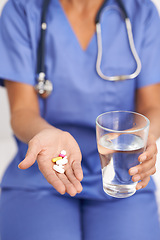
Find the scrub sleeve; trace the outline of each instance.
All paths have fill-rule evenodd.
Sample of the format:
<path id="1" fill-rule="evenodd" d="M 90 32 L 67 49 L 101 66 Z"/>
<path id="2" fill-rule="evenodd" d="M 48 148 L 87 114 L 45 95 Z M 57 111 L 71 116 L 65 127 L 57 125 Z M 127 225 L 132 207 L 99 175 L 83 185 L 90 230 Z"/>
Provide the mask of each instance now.
<path id="1" fill-rule="evenodd" d="M 1 57 L 0 66 L 0 72 L 1 84 L 3 84 L 2 80 L 5 79 L 9 80 L 23 83 L 33 85 L 35 84 L 35 65 L 32 50 L 31 42 L 29 34 L 29 31 L 26 20 L 25 11 L 22 7 L 21 4 L 22 1 L 9 1 L 5 6 L 1 16 L 0 23 L 0 52 Z"/>
<path id="2" fill-rule="evenodd" d="M 27 150 L 27 145 L 16 139 L 18 146 L 18 152 L 5 174 L 1 185 L 2 191 L 1 198 L 0 221 L 1 240 L 8 240 L 12 239 L 21 240 L 48 240 L 52 239 L 79 240 L 100 240 L 104 239 L 113 240 L 133 240 L 137 239 L 146 240 L 160 240 L 160 233 L 155 196 L 155 187 L 152 179 L 145 189 L 139 191 L 132 197 L 125 199 L 115 199 L 105 194 L 102 189 L 100 163 L 93 136 L 95 137 L 95 118 L 98 114 L 98 106 L 102 106 L 99 111 L 120 110 L 134 110 L 134 96 L 136 89 L 141 87 L 159 82 L 160 72 L 159 68 L 160 56 L 160 26 L 158 14 L 150 1 L 130 0 L 124 2 L 132 22 L 136 46 L 142 62 L 142 72 L 136 80 L 114 83 L 103 82 L 95 73 L 96 45 L 96 40 L 94 36 L 87 52 L 82 53 L 76 60 L 71 62 L 63 53 L 72 48 L 70 59 L 75 59 L 79 49 L 68 44 L 68 47 L 58 44 L 72 37 L 68 34 L 59 39 L 53 38 L 50 45 L 50 53 L 55 43 L 57 53 L 53 67 L 52 59 L 45 64 L 55 71 L 55 88 L 61 85 L 66 86 L 68 91 L 73 92 L 79 90 L 76 101 L 82 103 L 95 102 L 95 114 L 90 111 L 90 117 L 80 124 L 77 119 L 88 114 L 86 106 L 80 105 L 81 115 L 74 119 L 74 107 L 70 108 L 71 97 L 65 99 L 65 109 L 71 112 L 62 115 L 68 130 L 73 134 L 81 147 L 84 158 L 82 164 L 84 172 L 83 191 L 72 199 L 69 195 L 61 196 L 48 184 L 39 172 L 36 164 L 27 171 L 22 171 L 17 168 L 18 163 L 22 160 Z M 9 0 L 2 13 L 0 24 L 0 52 L 2 61 L 0 61 L 0 77 L 3 86 L 3 79 L 29 84 L 35 86 L 36 58 L 36 52 L 39 36 L 40 16 L 42 1 L 32 0 Z M 114 54 L 124 48 L 123 62 L 119 54 L 117 62 L 119 68 L 128 71 L 133 69 L 133 60 L 129 62 L 130 54 L 124 38 L 125 30 L 123 22 L 122 29 L 112 43 L 115 45 L 113 57 L 111 49 L 104 43 L 104 53 L 109 52 L 109 65 L 111 72 L 115 73 L 114 60 Z M 52 27 L 58 35 L 62 34 L 61 30 L 70 30 L 58 0 L 52 1 L 48 16 L 52 22 L 52 10 L 55 16 Z M 104 42 L 111 40 L 106 37 L 110 35 L 111 28 L 106 28 L 105 21 L 108 21 L 109 14 L 104 14 L 102 25 L 103 29 L 102 36 Z M 52 110 L 48 105 L 48 122 L 54 115 L 52 111 L 58 100 L 56 90 L 48 101 L 52 106 Z M 57 81 L 59 74 L 65 74 L 60 70 L 58 52 L 60 56 L 62 51 L 65 66 L 61 66 L 68 71 L 61 79 L 61 83 Z M 93 83 L 90 87 L 90 92 L 95 85 L 95 92 L 101 91 L 97 97 L 90 95 L 86 84 L 91 78 Z M 104 54 L 102 66 L 103 70 L 108 57 Z M 61 27 L 54 25 L 55 19 L 63 19 L 63 22 L 57 22 Z M 58 110 L 64 113 L 62 104 L 59 104 Z M 54 114 L 60 118 L 53 122 L 62 122 L 61 116 Z M 73 123 L 69 118 L 73 111 Z M 66 83 L 65 75 L 71 76 Z M 84 80 L 81 72 L 89 78 Z M 82 82 L 86 85 L 77 87 Z M 116 4 L 112 0 L 108 4 Z M 86 61 L 84 66 L 82 56 Z M 90 149 L 89 155 L 85 153 Z M 124 96 L 128 97 L 127 102 Z M 110 32 L 105 33 L 105 29 Z M 52 73 L 49 78 L 52 79 Z"/>
<path id="3" fill-rule="evenodd" d="M 146 86 L 150 84 L 159 83 L 160 81 L 159 76 L 160 70 L 159 65 L 159 61 L 160 55 L 159 57 L 160 49 L 160 33 L 159 28 L 160 22 L 160 18 L 157 11 L 156 11 L 152 5 L 154 4 L 149 1 L 145 1 L 144 7 L 150 9 L 147 16 L 144 20 L 143 28 L 142 47 L 140 51 L 140 57 L 142 65 L 142 68 L 140 73 L 138 77 L 137 78 L 137 88 L 140 88 Z"/>

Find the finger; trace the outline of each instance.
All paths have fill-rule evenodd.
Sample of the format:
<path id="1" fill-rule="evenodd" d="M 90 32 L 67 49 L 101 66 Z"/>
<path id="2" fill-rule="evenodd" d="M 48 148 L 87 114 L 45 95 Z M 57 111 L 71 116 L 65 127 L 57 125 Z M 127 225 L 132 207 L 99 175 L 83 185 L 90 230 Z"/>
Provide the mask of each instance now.
<path id="1" fill-rule="evenodd" d="M 45 178 L 46 178 L 49 183 L 61 194 L 63 194 L 61 195 L 65 194 L 66 190 L 66 188 L 62 181 L 61 181 L 57 175 L 53 170 L 52 168 L 52 172 L 48 173 Z"/>
<path id="2" fill-rule="evenodd" d="M 142 180 L 152 175 L 156 172 L 156 168 L 154 165 L 154 167 L 149 170 L 149 171 L 139 174 L 137 174 L 132 177 L 132 181 L 135 182 Z"/>
<path id="3" fill-rule="evenodd" d="M 38 142 L 34 141 L 31 140 L 28 145 L 28 148 L 25 159 L 17 166 L 21 169 L 26 169 L 30 167 L 34 164 L 41 149 L 40 148 L 40 144 L 39 146 Z"/>
<path id="4" fill-rule="evenodd" d="M 154 155 L 153 158 L 138 165 L 129 169 L 129 174 L 132 176 L 138 173 L 141 174 L 139 173 L 144 173 L 148 171 L 155 166 L 156 162 L 156 155 Z"/>
<path id="5" fill-rule="evenodd" d="M 65 194 L 66 190 L 66 189 L 63 183 L 59 178 L 53 169 L 53 167 L 52 162 L 51 164 L 49 160 L 48 162 L 43 161 L 42 162 L 38 162 L 39 169 L 42 173 L 48 182 L 49 183 L 61 194 Z"/>
<path id="6" fill-rule="evenodd" d="M 68 164 L 68 169 L 67 167 L 65 173 L 70 182 L 73 184 L 79 194 L 82 190 L 82 186 L 78 179 L 75 177 L 73 171 L 69 165 Z"/>
<path id="7" fill-rule="evenodd" d="M 142 182 L 137 183 L 136 188 L 136 190 L 139 190 L 146 187 L 148 184 L 150 180 L 150 177 L 146 177 L 146 178 L 141 181 Z"/>
<path id="8" fill-rule="evenodd" d="M 71 165 L 72 168 L 75 176 L 79 181 L 82 181 L 83 177 L 83 173 L 81 165 L 81 162 L 77 161 L 74 160 Z"/>
<path id="9" fill-rule="evenodd" d="M 146 151 L 140 155 L 138 159 L 140 161 L 138 162 L 143 162 L 152 158 L 153 156 L 153 155 L 157 154 L 157 146 L 155 142 L 154 144 L 152 143 L 148 145 Z"/>
<path id="10" fill-rule="evenodd" d="M 63 183 L 65 187 L 67 193 L 71 196 L 75 196 L 77 193 L 77 191 L 73 184 L 69 181 L 66 175 L 61 173 L 56 173 L 56 174 L 58 177 Z"/>

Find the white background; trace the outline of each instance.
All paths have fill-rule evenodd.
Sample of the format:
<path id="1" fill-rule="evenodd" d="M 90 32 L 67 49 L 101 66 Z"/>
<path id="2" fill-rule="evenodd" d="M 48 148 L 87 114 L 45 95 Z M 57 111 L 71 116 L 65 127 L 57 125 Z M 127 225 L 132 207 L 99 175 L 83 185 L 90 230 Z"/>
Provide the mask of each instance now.
<path id="1" fill-rule="evenodd" d="M 14 155 L 16 152 L 16 145 L 14 140 L 12 136 L 12 131 L 10 127 L 10 118 L 8 101 L 6 91 L 4 88 L 0 87 L 0 181 L 7 166 L 12 159 Z M 158 147 L 159 151 L 157 159 L 157 171 L 154 177 L 157 187 L 157 198 L 159 209 L 159 216 L 160 214 L 160 138 L 157 142 Z M 160 0 L 154 0 L 155 4 L 160 12 Z M 2 8 L 6 1 L 7 0 L 0 0 L 0 13 L 2 9 Z"/>

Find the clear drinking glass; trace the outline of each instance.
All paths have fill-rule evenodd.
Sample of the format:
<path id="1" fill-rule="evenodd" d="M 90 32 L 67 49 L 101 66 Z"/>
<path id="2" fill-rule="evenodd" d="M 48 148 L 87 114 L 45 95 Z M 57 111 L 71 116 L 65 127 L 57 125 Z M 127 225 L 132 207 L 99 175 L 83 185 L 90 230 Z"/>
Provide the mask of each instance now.
<path id="1" fill-rule="evenodd" d="M 146 147 L 150 122 L 146 117 L 140 114 L 135 112 L 123 111 L 112 111 L 101 114 L 97 117 L 96 122 L 97 145 L 101 163 L 102 172 L 103 188 L 106 193 L 111 196 L 118 198 L 123 198 L 128 197 L 132 195 L 136 192 L 136 183 L 132 181 L 132 177 L 129 175 L 128 170 L 132 167 L 136 165 L 140 164 L 138 160 L 139 155 L 143 153 Z"/>

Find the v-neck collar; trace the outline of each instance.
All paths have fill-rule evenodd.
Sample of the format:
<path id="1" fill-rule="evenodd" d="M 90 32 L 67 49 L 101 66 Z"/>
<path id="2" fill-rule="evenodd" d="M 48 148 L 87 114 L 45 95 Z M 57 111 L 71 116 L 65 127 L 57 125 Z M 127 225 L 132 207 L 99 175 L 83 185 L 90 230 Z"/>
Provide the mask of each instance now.
<path id="1" fill-rule="evenodd" d="M 62 13 L 63 18 L 65 19 L 66 25 L 70 32 L 73 37 L 74 41 L 76 42 L 76 44 L 81 51 L 81 52 L 85 52 L 84 53 L 88 51 L 89 51 L 90 47 L 91 46 L 94 39 L 96 35 L 96 30 L 94 33 L 90 39 L 90 40 L 86 48 L 84 50 L 82 47 L 75 33 L 74 29 L 73 29 L 71 24 L 68 19 L 64 10 L 59 0 L 56 0 L 60 9 Z"/>

